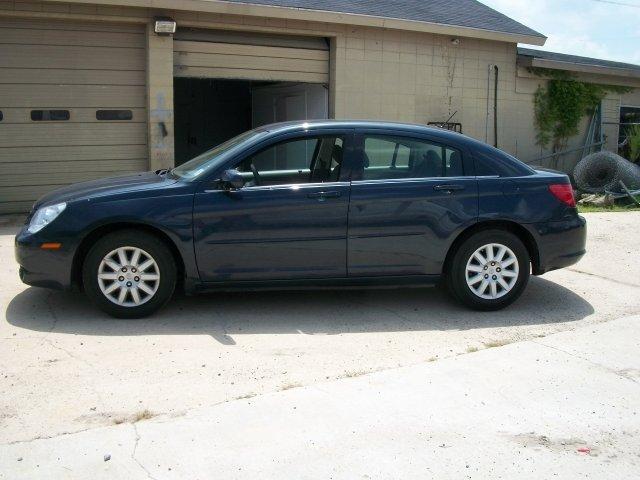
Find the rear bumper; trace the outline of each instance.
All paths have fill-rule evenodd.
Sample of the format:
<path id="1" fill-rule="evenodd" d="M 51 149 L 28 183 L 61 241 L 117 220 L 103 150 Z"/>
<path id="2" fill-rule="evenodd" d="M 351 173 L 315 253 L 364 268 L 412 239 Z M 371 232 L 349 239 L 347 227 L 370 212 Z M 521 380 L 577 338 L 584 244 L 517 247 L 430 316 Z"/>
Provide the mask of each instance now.
<path id="1" fill-rule="evenodd" d="M 73 258 L 73 253 L 63 248 L 59 250 L 42 250 L 40 247 L 44 240 L 23 230 L 15 237 L 14 250 L 16 261 L 20 265 L 19 274 L 22 283 L 33 286 L 66 290 L 72 287 L 71 275 Z"/>
<path id="2" fill-rule="evenodd" d="M 532 233 L 536 238 L 539 254 L 538 263 L 534 268 L 533 274 L 538 275 L 575 264 L 586 254 L 586 220 L 581 216 L 577 215 L 565 220 L 533 225 Z"/>

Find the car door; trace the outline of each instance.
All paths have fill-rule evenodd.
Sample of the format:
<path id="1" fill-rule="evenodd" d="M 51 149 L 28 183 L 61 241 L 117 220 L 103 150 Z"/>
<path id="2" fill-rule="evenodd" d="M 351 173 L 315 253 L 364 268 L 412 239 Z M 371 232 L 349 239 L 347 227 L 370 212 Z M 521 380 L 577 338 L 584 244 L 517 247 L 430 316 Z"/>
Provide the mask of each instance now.
<path id="1" fill-rule="evenodd" d="M 478 214 L 478 190 L 471 159 L 462 147 L 444 144 L 436 138 L 423 137 L 410 133 L 364 131 L 357 134 L 354 141 L 354 169 L 352 173 L 351 194 L 348 227 L 348 276 L 414 275 L 437 274 L 441 273 L 447 251 L 456 235 L 466 227 L 476 222 Z"/>
<path id="2" fill-rule="evenodd" d="M 350 187 L 349 182 L 341 180 L 341 156 L 349 136 L 342 132 L 325 131 L 321 134 L 299 135 L 275 141 L 267 146 L 240 156 L 225 168 L 236 168 L 246 180 L 245 186 L 236 190 L 225 189 L 219 181 L 205 182 L 194 198 L 194 233 L 196 258 L 201 279 L 206 282 L 282 280 L 346 277 L 346 240 L 348 207 Z"/>

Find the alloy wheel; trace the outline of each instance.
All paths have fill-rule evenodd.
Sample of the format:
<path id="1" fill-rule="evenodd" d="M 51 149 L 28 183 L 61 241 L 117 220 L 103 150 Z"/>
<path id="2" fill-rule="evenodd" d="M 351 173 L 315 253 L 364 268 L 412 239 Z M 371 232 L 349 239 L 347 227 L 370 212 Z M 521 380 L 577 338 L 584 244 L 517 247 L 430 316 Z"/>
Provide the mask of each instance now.
<path id="1" fill-rule="evenodd" d="M 519 264 L 516 256 L 513 251 L 506 246 L 498 243 L 492 243 L 479 247 L 470 257 L 466 266 L 465 274 L 468 287 L 478 297 L 491 300 L 501 298 L 512 290 L 517 282 L 519 274 Z"/>
<path id="2" fill-rule="evenodd" d="M 160 271 L 158 265 L 151 255 L 140 248 L 129 246 L 122 246 L 106 254 L 99 265 L 97 277 L 99 287 L 104 296 L 117 305 L 127 307 L 137 307 L 151 300 L 157 291 L 160 284 Z"/>

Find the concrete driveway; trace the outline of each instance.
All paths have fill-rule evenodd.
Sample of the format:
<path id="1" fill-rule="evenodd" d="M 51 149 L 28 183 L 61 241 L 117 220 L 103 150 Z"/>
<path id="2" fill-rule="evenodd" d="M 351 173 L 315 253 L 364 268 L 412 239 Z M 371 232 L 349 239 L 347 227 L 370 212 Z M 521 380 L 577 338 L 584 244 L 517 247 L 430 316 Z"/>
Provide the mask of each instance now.
<path id="1" fill-rule="evenodd" d="M 154 318 L 138 321 L 116 321 L 97 311 L 80 295 L 29 288 L 19 282 L 12 250 L 14 226 L 1 226 L 0 261 L 5 271 L 0 280 L 0 311 L 5 312 L 0 325 L 0 471 L 7 478 L 33 478 L 45 472 L 35 465 L 57 465 L 56 455 L 45 453 L 64 442 L 71 451 L 83 444 L 84 455 L 96 455 L 103 450 L 126 451 L 127 463 L 103 462 L 92 472 L 134 478 L 153 467 L 155 478 L 165 478 L 179 462 L 158 461 L 152 453 L 160 437 L 146 446 L 153 461 L 141 468 L 129 450 L 133 430 L 167 424 L 199 433 L 192 418 L 217 418 L 222 432 L 240 431 L 260 439 L 265 430 L 246 424 L 247 406 L 261 404 L 260 414 L 281 419 L 280 409 L 293 405 L 310 415 L 296 418 L 310 431 L 317 427 L 318 405 L 330 400 L 334 408 L 357 412 L 360 385 L 373 381 L 381 395 L 421 395 L 416 378 L 434 370 L 432 388 L 452 389 L 451 378 L 466 373 L 476 386 L 465 394 L 476 400 L 504 394 L 510 383 L 525 382 L 508 364 L 521 353 L 558 367 L 555 348 L 529 349 L 543 338 L 562 331 L 569 350 L 584 348 L 573 341 L 604 328 L 596 355 L 611 363 L 620 342 L 638 337 L 635 319 L 609 321 L 640 313 L 640 249 L 636 246 L 640 213 L 589 214 L 589 255 L 573 268 L 533 278 L 523 298 L 509 309 L 495 313 L 479 313 L 462 309 L 436 289 L 218 294 L 193 298 L 179 297 Z M 562 403 L 564 378 L 558 377 L 545 388 L 555 397 L 548 404 L 545 395 L 522 410 L 534 416 L 582 407 L 596 396 L 607 407 L 603 421 L 631 434 L 612 443 L 616 447 L 598 459 L 621 463 L 620 474 L 634 457 L 626 449 L 637 446 L 640 348 L 631 344 L 615 381 L 590 382 L 570 399 L 576 403 Z M 522 432 L 517 442 L 480 450 L 485 457 L 531 446 L 575 454 L 569 436 Z M 271 462 L 272 446 L 256 459 L 257 446 L 247 453 L 247 471 L 277 476 L 354 478 L 348 469 L 307 471 L 256 469 L 256 463 Z M 323 439 L 344 440 L 351 416 L 328 416 Z M 584 417 L 569 414 L 567 422 L 578 422 L 572 432 L 581 443 L 593 427 L 586 411 Z M 384 419 L 385 432 L 400 441 L 409 419 Z M 589 354 L 583 354 L 586 359 L 571 367 L 574 380 L 591 378 Z M 208 478 L 205 461 L 199 470 L 175 470 L 180 478 Z M 636 392 L 635 403 L 613 395 L 617 379 L 626 382 L 624 396 Z M 394 477 L 386 469 L 368 472 L 357 470 L 359 478 Z M 492 411 L 492 422 L 506 421 L 513 411 Z M 232 462 L 226 476 L 252 477 L 236 473 L 244 462 Z M 446 472 L 446 463 L 435 462 L 431 474 Z M 437 417 L 443 408 L 425 404 L 426 412 Z M 70 469 L 69 478 L 84 478 L 88 471 Z M 456 390 L 451 405 L 467 408 Z M 438 429 L 446 431 L 447 421 L 440 418 Z M 373 432 L 364 442 L 377 442 Z M 314 457 L 300 460 L 313 466 Z M 493 372 L 491 362 L 503 362 Z M 156 435 L 173 435 L 159 428 Z M 318 392 L 334 392 L 325 399 Z M 481 376 L 476 365 L 483 359 Z M 388 414 L 398 407 L 387 405 Z M 530 420 L 540 426 L 541 417 Z M 427 426 L 420 435 L 430 435 Z"/>

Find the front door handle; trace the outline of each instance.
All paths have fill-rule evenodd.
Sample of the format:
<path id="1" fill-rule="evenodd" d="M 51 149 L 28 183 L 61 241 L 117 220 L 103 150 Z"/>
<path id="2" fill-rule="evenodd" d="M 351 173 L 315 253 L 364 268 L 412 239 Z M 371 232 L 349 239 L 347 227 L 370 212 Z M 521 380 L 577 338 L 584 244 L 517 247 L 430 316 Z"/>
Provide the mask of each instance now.
<path id="1" fill-rule="evenodd" d="M 466 186 L 459 184 L 439 184 L 441 185 L 436 185 L 432 188 L 436 191 L 442 191 L 450 193 L 454 191 L 464 190 Z"/>
<path id="2" fill-rule="evenodd" d="M 321 191 L 319 192 L 315 192 L 307 194 L 308 199 L 309 198 L 315 198 L 321 201 L 328 198 L 337 198 L 341 196 L 341 192 L 337 191 Z"/>

